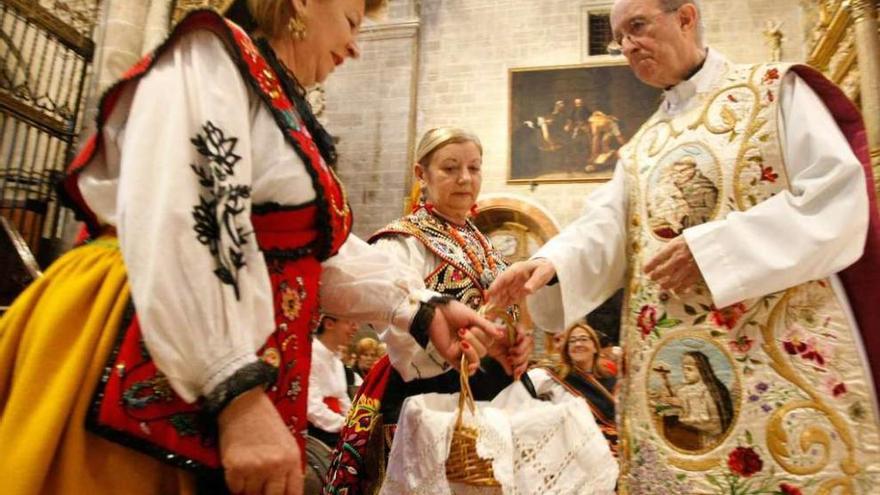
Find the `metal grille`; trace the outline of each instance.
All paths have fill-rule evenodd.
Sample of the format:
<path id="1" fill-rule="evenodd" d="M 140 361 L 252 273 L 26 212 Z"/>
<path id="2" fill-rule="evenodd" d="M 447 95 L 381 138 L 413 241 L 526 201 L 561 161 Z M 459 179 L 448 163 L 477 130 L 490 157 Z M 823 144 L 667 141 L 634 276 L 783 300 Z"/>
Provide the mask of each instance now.
<path id="1" fill-rule="evenodd" d="M 588 30 L 589 36 L 588 45 L 589 55 L 608 55 L 607 47 L 613 38 L 610 22 L 610 14 L 594 13 L 588 13 Z"/>
<path id="2" fill-rule="evenodd" d="M 80 103 L 88 66 L 92 60 L 94 45 L 90 37 L 96 15 L 98 0 L 70 1 L 0 0 L 0 212 L 22 236 L 44 267 L 55 256 L 60 237 L 62 210 L 58 204 L 54 187 L 69 159 L 81 121 Z"/>

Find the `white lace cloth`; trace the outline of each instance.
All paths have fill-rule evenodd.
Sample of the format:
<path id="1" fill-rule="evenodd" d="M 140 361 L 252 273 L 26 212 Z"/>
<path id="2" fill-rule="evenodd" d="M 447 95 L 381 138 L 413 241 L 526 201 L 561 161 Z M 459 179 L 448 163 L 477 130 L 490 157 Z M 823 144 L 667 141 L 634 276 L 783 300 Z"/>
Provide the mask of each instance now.
<path id="1" fill-rule="evenodd" d="M 501 486 L 496 488 L 470 487 L 448 482 L 445 473 L 445 464 L 455 420 L 459 394 L 427 394 L 410 397 L 404 402 L 380 495 L 596 495 L 613 494 L 618 476 L 618 466 L 586 403 L 580 398 L 569 396 L 562 397 L 556 402 L 543 402 L 532 398 L 518 381 L 507 388 L 491 402 L 477 402 L 477 414 L 465 413 L 464 423 L 478 429 L 477 452 L 481 457 L 492 460 L 494 473 Z"/>

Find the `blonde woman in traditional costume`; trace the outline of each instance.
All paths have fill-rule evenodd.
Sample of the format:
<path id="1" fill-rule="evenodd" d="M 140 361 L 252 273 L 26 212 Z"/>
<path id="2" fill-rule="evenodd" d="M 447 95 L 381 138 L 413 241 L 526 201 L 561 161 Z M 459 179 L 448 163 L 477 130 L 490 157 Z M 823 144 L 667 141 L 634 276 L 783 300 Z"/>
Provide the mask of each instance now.
<path id="1" fill-rule="evenodd" d="M 373 235 L 371 242 L 424 280 L 426 286 L 446 298 L 460 301 L 475 310 L 485 302 L 485 291 L 507 264 L 469 217 L 474 209 L 480 191 L 482 174 L 482 146 L 477 136 L 463 129 L 443 127 L 430 130 L 423 136 L 417 149 L 414 173 L 423 191 L 423 198 L 416 204 L 413 213 L 393 222 Z M 366 378 L 356 398 L 346 426 L 341 433 L 328 476 L 327 494 L 371 494 L 381 486 L 383 468 L 403 401 L 408 396 L 432 392 L 454 393 L 460 391 L 459 376 L 437 357 L 424 336 L 408 335 L 403 337 L 385 332 L 382 337 L 388 345 L 388 356 L 379 360 Z M 525 370 L 532 343 L 532 337 L 520 333 L 509 355 L 499 355 L 495 349 L 485 349 L 493 359 L 484 359 L 480 371 L 470 378 L 476 399 L 489 400 L 511 382 L 510 374 L 519 377 Z M 464 334 L 464 345 L 483 346 Z"/>
<path id="2" fill-rule="evenodd" d="M 325 314 L 389 327 L 393 347 L 415 330 L 437 349 L 436 360 L 457 362 L 463 351 L 475 365 L 501 331 L 459 302 L 430 301 L 421 277 L 396 268 L 382 252 L 349 235 L 352 218 L 343 188 L 330 167 L 337 161 L 332 139 L 313 116 L 302 88 L 324 80 L 341 63 L 358 55 L 356 39 L 362 20 L 381 6 L 378 0 L 250 0 L 233 5 L 234 16 L 245 29 L 208 10 L 189 14 L 156 51 L 132 68 L 101 100 L 97 134 L 86 142 L 63 184 L 65 196 L 88 226 L 90 241 L 62 257 L 14 303 L 0 322 L 0 472 L 4 494 L 165 494 L 202 492 L 299 495 L 302 490 L 302 465 L 311 342 L 309 336 L 321 309 Z M 469 348 L 463 350 L 454 329 L 468 327 Z"/>
<path id="3" fill-rule="evenodd" d="M 612 32 L 635 75 L 646 84 L 666 90 L 659 108 L 621 150 L 612 180 L 586 198 L 584 215 L 543 246 L 532 259 L 509 268 L 489 291 L 497 304 L 527 296 L 534 321 L 546 328 L 563 328 L 591 310 L 618 288 L 625 288 L 621 343 L 624 353 L 619 392 L 621 491 L 631 494 L 682 493 L 826 493 L 874 494 L 880 484 L 880 435 L 876 386 L 880 385 L 880 319 L 877 290 L 880 273 L 880 224 L 864 127 L 858 110 L 836 86 L 810 67 L 778 63 L 738 65 L 704 44 L 699 3 L 694 0 L 615 0 L 611 15 Z M 683 399 L 660 405 L 654 398 L 679 392 Z M 682 201 L 661 201 L 674 188 Z"/>

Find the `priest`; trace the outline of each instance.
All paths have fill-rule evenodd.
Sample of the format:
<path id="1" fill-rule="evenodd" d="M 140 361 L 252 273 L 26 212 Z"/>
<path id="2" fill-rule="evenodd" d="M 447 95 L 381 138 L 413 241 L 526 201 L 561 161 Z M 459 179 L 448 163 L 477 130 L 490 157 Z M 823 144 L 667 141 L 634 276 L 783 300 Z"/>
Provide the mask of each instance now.
<path id="1" fill-rule="evenodd" d="M 566 328 L 623 286 L 622 337 L 624 356 L 618 404 L 622 470 L 621 493 L 769 493 L 830 492 L 867 493 L 880 482 L 880 443 L 875 386 L 880 368 L 880 322 L 875 285 L 880 278 L 880 233 L 863 123 L 857 109 L 836 86 L 808 66 L 784 64 L 736 65 L 704 43 L 698 2 L 692 0 L 616 0 L 610 15 L 615 42 L 639 80 L 665 91 L 660 107 L 623 148 L 612 180 L 587 197 L 584 215 L 547 243 L 530 260 L 515 265 L 494 281 L 489 298 L 501 305 L 526 295 L 535 322 L 547 329 Z M 732 419 L 707 441 L 694 427 L 693 415 L 700 405 L 708 416 L 720 401 L 711 390 L 728 391 Z M 676 392 L 700 381 L 711 384 L 700 398 L 677 396 Z M 687 357 L 698 353 L 706 358 L 698 368 Z"/>

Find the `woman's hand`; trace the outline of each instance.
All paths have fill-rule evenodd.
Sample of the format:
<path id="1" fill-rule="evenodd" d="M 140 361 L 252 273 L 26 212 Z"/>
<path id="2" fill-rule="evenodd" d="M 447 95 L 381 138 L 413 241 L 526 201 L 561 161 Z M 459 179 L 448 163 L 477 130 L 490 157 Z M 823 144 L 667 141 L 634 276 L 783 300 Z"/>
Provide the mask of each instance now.
<path id="1" fill-rule="evenodd" d="M 476 372 L 479 366 L 480 359 L 488 353 L 499 341 L 506 342 L 506 334 L 495 325 L 459 301 L 450 301 L 449 303 L 437 305 L 434 316 L 429 328 L 429 336 L 436 349 L 454 368 L 459 369 L 461 354 L 465 354 L 468 364 L 468 370 L 459 370 L 470 375 Z"/>
<path id="2" fill-rule="evenodd" d="M 520 376 L 527 370 L 530 356 L 534 346 L 534 340 L 531 332 L 526 330 L 525 326 L 521 322 L 515 326 L 515 333 L 512 339 L 506 336 L 505 338 L 496 340 L 493 346 L 487 349 L 486 354 L 500 363 L 507 374 L 513 376 L 515 380 L 519 380 Z M 470 331 L 465 336 L 466 340 L 470 341 Z"/>
<path id="3" fill-rule="evenodd" d="M 226 483 L 232 493 L 250 495 L 303 495 L 303 473 L 299 446 L 279 415 L 275 407 L 263 391 L 258 387 L 243 393 L 222 410 L 218 417 L 221 462 L 225 470 Z"/>
<path id="4" fill-rule="evenodd" d="M 539 258 L 515 263 L 500 274 L 490 287 L 488 293 L 489 302 L 497 307 L 507 307 L 523 299 L 527 296 L 533 294 L 551 281 L 556 273 L 555 268 L 548 259 Z"/>

